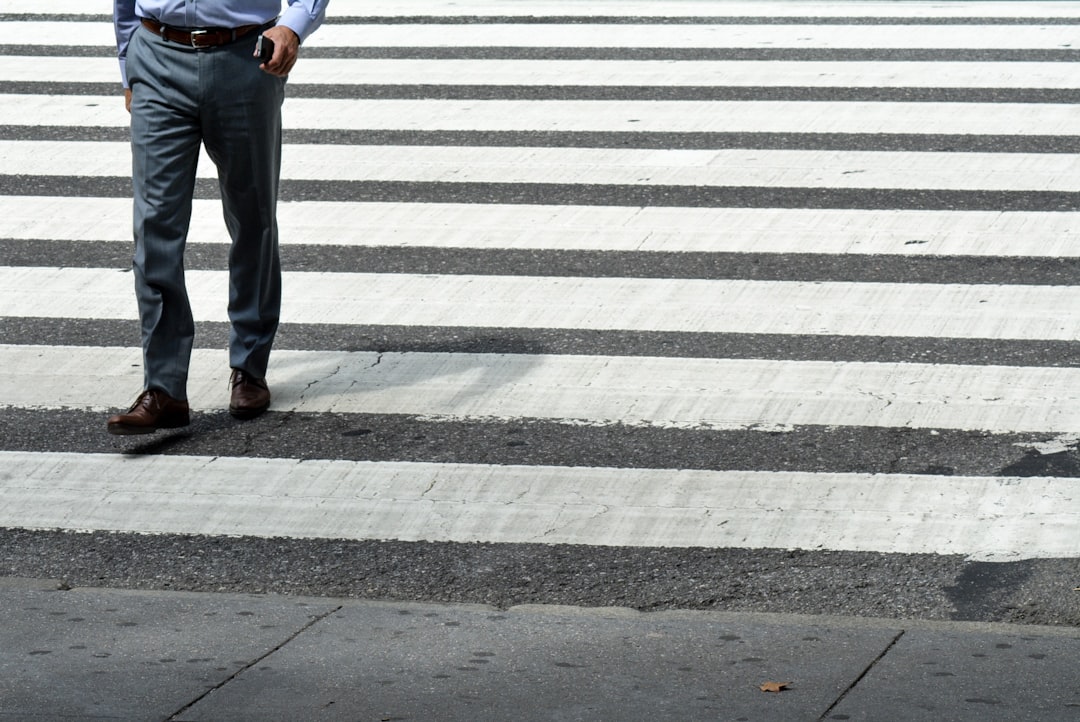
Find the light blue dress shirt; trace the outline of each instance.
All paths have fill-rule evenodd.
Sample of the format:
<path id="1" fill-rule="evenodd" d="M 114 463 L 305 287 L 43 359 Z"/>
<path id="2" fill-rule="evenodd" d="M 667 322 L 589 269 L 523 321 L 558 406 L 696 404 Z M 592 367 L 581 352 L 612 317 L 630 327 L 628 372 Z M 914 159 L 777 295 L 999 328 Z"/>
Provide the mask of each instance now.
<path id="1" fill-rule="evenodd" d="M 153 19 L 165 25 L 178 28 L 232 28 L 247 25 L 262 25 L 276 18 L 281 11 L 281 0 L 114 0 L 114 20 L 121 74 L 125 87 L 127 87 L 126 56 L 128 43 L 143 17 Z M 327 0 L 288 0 L 288 6 L 277 22 L 294 31 L 302 42 L 323 22 Z"/>

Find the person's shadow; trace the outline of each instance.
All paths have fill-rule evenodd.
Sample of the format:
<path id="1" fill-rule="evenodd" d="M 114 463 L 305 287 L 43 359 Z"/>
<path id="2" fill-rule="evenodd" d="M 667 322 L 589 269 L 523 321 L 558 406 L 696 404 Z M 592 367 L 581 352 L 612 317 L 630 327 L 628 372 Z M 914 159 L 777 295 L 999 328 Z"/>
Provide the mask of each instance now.
<path id="1" fill-rule="evenodd" d="M 237 421 L 223 409 L 203 411 L 193 407 L 192 424 L 182 429 L 160 432 L 148 437 L 135 437 L 120 453 L 135 456 L 192 453 L 226 453 L 220 445 L 231 448 L 230 438 L 260 433 L 266 421 L 281 413 L 387 413 L 422 416 L 436 403 L 444 416 L 468 417 L 474 400 L 488 397 L 513 384 L 538 363 L 548 344 L 529 335 L 514 336 L 502 330 L 496 342 L 484 333 L 456 337 L 454 329 L 443 329 L 424 342 L 413 341 L 392 351 L 364 350 L 321 351 L 279 350 L 272 354 L 268 376 L 273 396 L 272 413 L 253 421 Z M 434 392 L 438 398 L 432 399 L 432 380 L 440 381 Z"/>

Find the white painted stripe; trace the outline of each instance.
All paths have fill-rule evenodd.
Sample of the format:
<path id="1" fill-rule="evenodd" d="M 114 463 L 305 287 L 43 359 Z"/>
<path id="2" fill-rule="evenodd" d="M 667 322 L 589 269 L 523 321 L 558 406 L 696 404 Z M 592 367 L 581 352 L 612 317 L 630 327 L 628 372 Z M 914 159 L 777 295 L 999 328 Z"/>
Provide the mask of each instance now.
<path id="1" fill-rule="evenodd" d="M 327 25 L 311 36 L 306 45 L 318 47 L 348 46 L 357 47 L 374 46 L 435 47 L 458 46 L 573 47 L 756 48 L 995 49 L 1056 49 L 1069 47 L 1076 42 L 1076 28 L 1071 26 L 1009 25 L 713 25 L 603 25 L 582 23 L 578 24 L 427 25 L 401 25 L 363 26 Z"/>
<path id="2" fill-rule="evenodd" d="M 667 252 L 940 255 L 995 257 L 1075 257 L 1080 255 L 1080 214 L 1061 212 L 1024 212 L 632 207 L 409 203 L 309 202 L 280 203 L 278 216 L 283 244 L 504 249 L 541 249 Z M 0 238 L 78 241 L 130 242 L 131 201 L 127 199 L 0 196 Z M 229 243 L 218 200 L 195 200 L 189 243 Z"/>
<path id="3" fill-rule="evenodd" d="M 283 109 L 285 128 L 321 130 L 508 131 L 862 133 L 1005 135 L 1080 135 L 1080 116 L 1072 104 L 894 103 L 771 101 L 685 101 L 365 100 L 289 98 Z M 128 127 L 129 119 L 119 94 L 114 96 L 0 95 L 0 124 L 21 126 L 52 125 L 79 127 Z"/>
<path id="4" fill-rule="evenodd" d="M 287 101 L 283 112 L 286 127 L 321 129 L 503 130 L 682 132 L 893 133 L 912 134 L 953 133 L 969 134 L 1080 135 L 1080 115 L 1073 104 L 875 103 L 770 101 L 754 102 L 685 101 L 497 101 L 384 100 L 380 101 L 315 99 Z"/>
<path id="5" fill-rule="evenodd" d="M 532 0 L 527 4 L 504 0 L 472 0 L 467 2 L 451 0 L 334 0 L 334 16 L 411 16 L 415 15 L 458 16 L 480 15 L 639 16 L 692 17 L 703 16 L 759 16 L 767 9 L 769 17 L 908 17 L 1080 17 L 1080 9 L 1071 3 L 1026 0 L 1022 3 L 980 2 L 826 2 L 771 3 L 765 9 L 760 2 L 733 2 L 715 0 L 705 3 L 694 1 L 666 0 L 662 2 L 629 0 L 593 0 L 584 5 Z M 39 15 L 84 14 L 95 10 L 87 7 L 86 0 L 52 0 L 22 11 Z"/>
<path id="6" fill-rule="evenodd" d="M 49 0 L 49 3 L 38 3 L 33 7 L 24 7 L 20 9 L 24 13 L 31 13 L 35 15 L 54 15 L 77 14 L 85 14 L 89 12 L 98 14 L 102 14 L 99 8 L 89 8 L 84 0 Z"/>
<path id="7" fill-rule="evenodd" d="M 536 543 L 666 547 L 800 548 L 918 554 L 961 554 L 973 559 L 998 561 L 1080 556 L 1080 504 L 1073 479 L 921 476 L 514 466 L 214 457 L 142 456 L 0 452 L 4 473 L 0 478 L 0 527 L 306 538 L 383 539 L 444 542 Z"/>
<path id="8" fill-rule="evenodd" d="M 283 149 L 282 176 L 290 180 L 359 181 L 467 182 L 524 184 L 541 183 L 830 188 L 1046 191 L 1080 191 L 1080 156 L 1067 154 L 884 152 L 757 150 L 713 150 L 400 146 L 286 145 Z M 34 175 L 129 176 L 130 154 L 127 143 L 0 141 L 0 164 Z M 216 178 L 216 170 L 204 151 L 197 174 L 204 178 Z"/>
<path id="9" fill-rule="evenodd" d="M 130 127 L 130 115 L 125 111 L 123 95 L 120 88 L 118 67 L 112 80 L 116 81 L 117 94 L 107 96 L 0 94 L 0 125 L 9 125 L 33 127 L 43 125 L 66 127 Z"/>
<path id="10" fill-rule="evenodd" d="M 418 415 L 439 420 L 540 418 L 595 425 L 618 424 L 672 428 L 753 429 L 772 430 L 804 425 L 963 429 L 996 432 L 1080 433 L 1080 369 L 883 363 L 542 355 L 311 352 L 281 350 L 272 355 L 269 376 L 276 411 Z M 0 345 L 0 407 L 111 409 L 126 405 L 142 386 L 141 351 L 135 348 Z M 187 394 L 195 409 L 222 411 L 227 402 L 228 361 L 225 351 L 195 350 Z"/>
<path id="11" fill-rule="evenodd" d="M 622 61 L 586 60 L 337 60 L 305 59 L 289 77 L 295 83 L 387 84 L 454 85 L 458 84 L 531 86 L 536 85 L 637 86 L 677 86 L 922 87 L 987 88 L 1046 88 L 1073 89 L 1077 87 L 1077 70 L 1068 63 L 1051 62 L 995 63 L 954 62 L 884 62 Z"/>
<path id="12" fill-rule="evenodd" d="M 689 86 L 902 87 L 1002 88 L 1042 88 L 1071 89 L 1077 86 L 1076 69 L 1066 62 L 857 62 L 709 61 L 513 60 L 349 59 L 303 59 L 290 74 L 290 82 L 303 84 L 444 85 L 660 86 L 667 87 Z M 64 83 L 76 78 L 81 82 L 116 82 L 119 76 L 115 58 L 27 57 L 8 56 L 0 67 L 0 81 Z"/>
<path id="13" fill-rule="evenodd" d="M 1080 340 L 1080 286 L 982 285 L 617 278 L 384 274 L 285 272 L 283 323 L 355 324 L 469 327 L 611 329 L 723 333 L 872 335 L 906 337 Z M 65 318 L 133 318 L 134 306 L 131 274 L 123 270 L 84 268 L 0 267 L 0 313 L 7 317 L 34 316 Z M 199 321 L 227 321 L 228 275 L 223 271 L 190 271 L 185 275 L 195 317 Z"/>
<path id="14" fill-rule="evenodd" d="M 53 45 L 78 47 L 91 46 L 104 46 L 116 49 L 116 38 L 112 22 L 73 22 L 56 20 L 42 21 L 10 21 L 3 24 L 7 38 L 18 38 L 17 43 L 24 46 Z M 84 4 L 80 14 L 85 13 L 89 8 Z M 103 10 L 102 6 L 94 10 Z"/>
<path id="15" fill-rule="evenodd" d="M 39 83 L 102 82 L 118 83 L 120 76 L 117 58 L 32 56 L 5 56 L 3 65 L 0 65 L 0 81 L 11 82 L 35 82 Z"/>
<path id="16" fill-rule="evenodd" d="M 304 43 L 310 47 L 445 47 L 452 46 L 740 48 L 816 48 L 943 49 L 1065 49 L 1077 40 L 1075 28 L 1068 25 L 773 25 L 566 24 L 507 24 L 456 24 L 324 25 Z M 116 46 L 112 23 L 87 22 L 17 21 L 4 24 L 9 37 L 17 38 L 20 45 Z"/>
<path id="17" fill-rule="evenodd" d="M 772 2 L 765 5 L 761 2 L 718 0 L 703 2 L 696 0 L 593 0 L 583 4 L 546 0 L 531 0 L 526 4 L 508 0 L 336 0 L 333 13 L 342 16 L 480 15 L 529 16 L 549 15 L 568 16 L 691 16 L 740 16 L 757 17 L 766 14 L 773 17 L 1080 17 L 1080 9 L 1073 3 L 1026 0 L 1022 3 L 961 1 L 933 2 L 813 2 L 802 0 L 796 3 Z"/>

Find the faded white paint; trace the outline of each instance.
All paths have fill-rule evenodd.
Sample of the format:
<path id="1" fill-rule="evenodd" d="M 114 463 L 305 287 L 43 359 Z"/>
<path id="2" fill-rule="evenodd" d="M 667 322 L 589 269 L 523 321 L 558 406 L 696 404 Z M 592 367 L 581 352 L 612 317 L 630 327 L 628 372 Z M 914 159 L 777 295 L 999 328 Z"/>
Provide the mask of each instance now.
<path id="1" fill-rule="evenodd" d="M 507 354 L 328 352 L 279 350 L 272 356 L 269 377 L 278 411 L 404 414 L 442 420 L 459 418 L 505 420 L 525 417 L 594 425 L 623 424 L 672 428 L 781 429 L 802 425 L 938 428 L 1015 432 L 1080 433 L 1080 369 L 888 363 L 548 355 L 537 353 Z M 137 348 L 0 345 L 0 407 L 109 409 L 127 405 L 142 387 L 141 351 Z M 228 361 L 225 351 L 195 350 L 188 393 L 195 409 L 222 410 L 227 402 Z"/>
<path id="2" fill-rule="evenodd" d="M 282 320 L 287 323 L 461 327 L 600 329 L 680 332 L 1058 340 L 1080 340 L 1080 286 L 990 285 L 776 281 L 370 273 L 285 272 Z M 127 269 L 0 267 L 0 315 L 69 318 L 134 318 L 133 280 Z M 186 278 L 196 320 L 226 322 L 227 276 L 226 271 L 187 271 Z"/>
<path id="3" fill-rule="evenodd" d="M 1068 48 L 1076 39 L 1074 27 L 1066 25 L 875 25 L 828 25 L 808 24 L 790 25 L 594 24 L 588 23 L 558 24 L 508 23 L 504 24 L 413 24 L 325 25 L 304 43 L 309 47 L 435 47 L 458 46 L 741 48 L 856 48 L 1045 49 Z M 5 23 L 5 30 L 23 45 L 116 46 L 111 22 L 13 21 Z M 402 15 L 400 8 L 390 15 Z M 371 9 L 358 14 L 372 15 Z M 1069 15 L 1077 16 L 1075 7 Z"/>
<path id="4" fill-rule="evenodd" d="M 0 527 L 283 537 L 680 547 L 792 548 L 908 553 L 961 554 L 981 561 L 1080 556 L 1080 505 L 1072 480 L 1056 478 L 1005 478 L 767 472 L 517 466 L 171 456 L 149 456 L 0 452 Z"/>
<path id="5" fill-rule="evenodd" d="M 303 84 L 386 85 L 640 86 L 831 87 L 882 87 L 1021 88 L 1075 89 L 1077 71 L 1067 62 L 926 62 L 694 61 L 561 60 L 411 59 L 338 59 L 304 58 L 290 74 L 290 82 Z M 7 56 L 0 68 L 0 82 L 65 83 L 76 77 L 81 82 L 117 82 L 118 66 L 114 58 Z"/>
<path id="6" fill-rule="evenodd" d="M 873 133 L 1003 135 L 1080 135 L 1080 116 L 1072 104 L 1008 103 L 944 103 L 776 101 L 454 100 L 424 99 L 332 99 L 290 98 L 285 101 L 283 113 L 285 128 L 325 130 L 667 132 Z M 130 122 L 120 96 L 24 95 L 0 94 L 0 125 L 33 126 L 48 118 L 50 124 L 78 127 L 126 127 Z"/>
<path id="7" fill-rule="evenodd" d="M 1080 155 L 1062 154 L 767 150 L 728 149 L 710 150 L 409 146 L 287 145 L 283 148 L 282 177 L 287 180 L 440 182 L 452 183 L 676 185 L 680 186 L 808 188 L 1048 191 L 1080 192 Z M 108 142 L 0 141 L 0 163 L 29 175 L 122 177 L 130 175 L 129 144 Z M 216 178 L 216 169 L 204 152 L 197 173 L 202 178 Z"/>
<path id="8" fill-rule="evenodd" d="M 278 212 L 283 244 L 501 249 L 538 249 L 667 252 L 931 255 L 998 257 L 1074 257 L 1080 255 L 1080 213 L 1042 212 L 705 208 L 512 205 L 464 203 L 280 202 Z M 131 241 L 131 201 L 127 199 L 31 196 L 0 196 L 0 238 L 78 241 Z M 189 243 L 228 243 L 219 200 L 195 200 Z"/>

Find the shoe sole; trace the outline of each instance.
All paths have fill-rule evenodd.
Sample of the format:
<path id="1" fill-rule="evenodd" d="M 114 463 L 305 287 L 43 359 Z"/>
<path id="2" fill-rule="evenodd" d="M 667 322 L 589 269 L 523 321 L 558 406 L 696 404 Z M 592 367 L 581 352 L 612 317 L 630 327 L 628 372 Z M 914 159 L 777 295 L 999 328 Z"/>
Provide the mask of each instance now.
<path id="1" fill-rule="evenodd" d="M 256 408 L 238 408 L 231 406 L 229 408 L 229 413 L 235 418 L 239 420 L 251 420 L 261 415 L 269 409 L 269 403 L 265 406 Z"/>
<path id="2" fill-rule="evenodd" d="M 109 424 L 109 433 L 115 436 L 137 436 L 141 434 L 150 434 L 170 428 L 183 428 L 189 424 L 174 424 L 166 426 L 128 426 L 121 424 Z"/>
<path id="3" fill-rule="evenodd" d="M 153 433 L 160 430 L 183 428 L 191 424 L 189 420 L 182 423 L 172 423 L 164 425 L 152 426 L 137 426 L 122 424 L 108 424 L 107 429 L 109 434 L 126 436 L 127 435 L 144 435 Z"/>
<path id="4" fill-rule="evenodd" d="M 108 425 L 108 433 L 114 435 L 141 435 L 153 433 L 157 431 L 159 427 L 130 426 L 122 425 Z"/>

